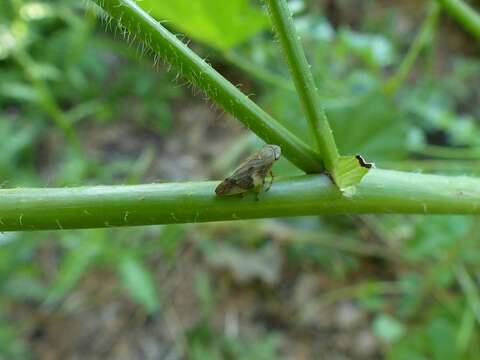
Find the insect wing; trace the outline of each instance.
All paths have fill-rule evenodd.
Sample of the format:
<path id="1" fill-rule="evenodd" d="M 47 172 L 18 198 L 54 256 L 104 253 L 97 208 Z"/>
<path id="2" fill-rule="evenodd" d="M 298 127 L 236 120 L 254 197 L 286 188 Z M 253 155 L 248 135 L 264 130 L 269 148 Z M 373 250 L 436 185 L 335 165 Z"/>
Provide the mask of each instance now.
<path id="1" fill-rule="evenodd" d="M 232 175 L 219 184 L 215 190 L 216 194 L 220 196 L 226 196 L 244 193 L 263 184 L 264 183 L 264 179 L 270 170 L 274 162 L 277 158 L 275 150 L 271 145 L 267 145 L 259 151 L 255 153 L 248 158 L 236 169 Z"/>
<path id="2" fill-rule="evenodd" d="M 266 155 L 260 151 L 252 156 L 248 159 L 235 171 L 231 177 L 237 181 L 249 186 L 249 189 L 256 187 L 263 184 L 263 180 L 271 168 L 274 161 L 274 157 L 270 156 L 262 156 Z"/>
<path id="3" fill-rule="evenodd" d="M 231 177 L 237 177 L 252 176 L 256 172 L 264 172 L 261 170 L 266 169 L 265 176 L 275 160 L 274 154 L 270 151 L 266 151 L 264 148 L 251 156 L 246 160 L 236 169 Z"/>
<path id="4" fill-rule="evenodd" d="M 242 182 L 239 183 L 235 180 L 230 177 L 223 181 L 216 187 L 215 191 L 217 195 L 222 196 L 226 196 L 240 194 L 247 192 L 249 189 L 253 187 L 253 185 L 252 185 L 248 187 L 244 184 L 242 184 Z M 248 181 L 252 182 L 252 181 L 251 177 Z"/>
<path id="5" fill-rule="evenodd" d="M 223 196 L 234 195 L 244 193 L 251 189 L 255 187 L 254 179 L 253 175 L 255 171 L 253 167 L 249 167 L 247 162 L 243 166 L 239 167 L 231 176 L 227 178 L 218 185 L 215 191 L 217 195 Z"/>

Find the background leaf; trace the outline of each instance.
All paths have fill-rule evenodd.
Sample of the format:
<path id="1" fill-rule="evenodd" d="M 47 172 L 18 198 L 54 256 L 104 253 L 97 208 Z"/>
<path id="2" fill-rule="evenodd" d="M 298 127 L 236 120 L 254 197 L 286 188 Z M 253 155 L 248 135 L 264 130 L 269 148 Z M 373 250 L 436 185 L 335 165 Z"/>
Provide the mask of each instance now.
<path id="1" fill-rule="evenodd" d="M 180 0 L 159 2 L 155 0 L 144 0 L 138 3 L 143 8 L 147 10 L 160 21 L 167 21 L 166 26 L 171 25 L 189 37 L 221 50 L 226 50 L 243 42 L 259 31 L 265 29 L 268 24 L 268 20 L 264 13 L 252 5 L 249 0 Z"/>
<path id="2" fill-rule="evenodd" d="M 124 285 L 126 289 L 134 300 L 143 306 L 147 312 L 152 314 L 158 311 L 160 307 L 160 302 L 157 293 L 156 287 L 151 274 L 149 270 L 136 257 L 125 255 L 120 261 L 118 268 L 120 274 Z"/>

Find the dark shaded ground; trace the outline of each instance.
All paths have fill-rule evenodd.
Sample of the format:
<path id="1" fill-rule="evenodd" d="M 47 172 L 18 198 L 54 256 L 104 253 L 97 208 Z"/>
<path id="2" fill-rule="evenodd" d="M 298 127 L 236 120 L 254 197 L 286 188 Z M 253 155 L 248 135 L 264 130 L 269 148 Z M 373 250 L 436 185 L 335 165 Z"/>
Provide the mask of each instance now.
<path id="1" fill-rule="evenodd" d="M 189 333 L 207 326 L 212 332 L 235 338 L 255 340 L 274 333 L 280 339 L 282 358 L 293 359 L 379 359 L 380 345 L 371 332 L 369 314 L 350 299 L 351 294 L 334 291 L 355 284 L 357 276 L 366 276 L 369 272 L 378 273 L 373 262 L 366 260 L 360 268 L 340 281 L 313 264 L 291 264 L 287 258 L 287 246 L 267 227 L 262 230 L 270 242 L 260 250 L 248 249 L 228 252 L 228 245 L 219 239 L 237 230 L 235 226 L 229 230 L 217 231 L 214 225 L 204 225 L 200 231 L 212 232 L 224 247 L 207 256 L 200 250 L 194 235 L 183 244 L 173 266 L 165 267 L 161 258 L 152 262 L 152 268 L 157 268 L 155 283 L 159 286 L 163 301 L 160 314 L 149 316 L 125 297 L 115 276 L 109 272 L 97 271 L 89 274 L 61 303 L 54 307 L 23 304 L 15 307 L 13 313 L 17 322 L 26 324 L 25 330 L 36 354 L 42 359 L 181 359 L 189 352 Z M 195 278 L 200 273 L 207 274 L 211 282 L 214 311 L 208 314 L 206 323 L 196 287 Z"/>

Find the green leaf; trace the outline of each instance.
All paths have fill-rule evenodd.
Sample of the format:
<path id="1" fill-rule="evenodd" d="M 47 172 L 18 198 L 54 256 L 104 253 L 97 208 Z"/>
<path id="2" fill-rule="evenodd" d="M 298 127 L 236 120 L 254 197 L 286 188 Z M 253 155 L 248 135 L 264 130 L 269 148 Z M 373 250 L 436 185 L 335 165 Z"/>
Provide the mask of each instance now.
<path id="1" fill-rule="evenodd" d="M 348 82 L 353 89 L 341 90 L 348 94 L 342 95 L 337 99 L 330 98 L 325 94 L 325 110 L 337 144 L 340 154 L 346 155 L 357 154 L 362 154 L 365 158 L 379 162 L 383 160 L 404 160 L 407 156 L 408 135 L 409 124 L 401 109 L 389 98 L 382 94 L 376 83 L 370 84 L 364 84 L 359 79 L 332 79 L 331 82 Z M 294 96 L 282 89 L 271 89 L 263 98 L 263 106 L 285 127 L 311 146 L 315 146 L 313 136 L 303 120 L 299 105 Z M 364 90 L 365 87 L 372 87 L 372 89 Z M 355 92 L 355 87 L 360 89 Z"/>
<path id="2" fill-rule="evenodd" d="M 473 223 L 472 217 L 430 216 L 419 216 L 414 218 L 413 227 L 413 233 L 405 244 L 405 254 L 410 260 L 422 262 L 429 258 L 440 258 L 454 249 L 458 248 L 458 239 L 469 238 L 469 230 Z M 468 254 L 475 254 L 475 250 L 469 246 Z M 473 258 L 476 263 L 478 259 Z M 464 250 L 460 249 L 461 253 Z"/>
<path id="3" fill-rule="evenodd" d="M 0 116 L 0 134 L 2 134 L 2 140 L 0 144 L 0 174 L 4 178 L 8 168 L 14 168 L 22 157 L 22 152 L 30 148 L 36 133 L 35 125 L 29 124 L 21 125 L 14 121 L 12 121 L 7 117 Z"/>
<path id="4" fill-rule="evenodd" d="M 54 303 L 62 298 L 66 293 L 72 289 L 86 272 L 92 263 L 102 250 L 102 242 L 92 241 L 96 239 L 79 239 L 85 241 L 80 241 L 68 254 L 61 266 L 57 278 L 44 302 L 48 304 Z"/>
<path id="5" fill-rule="evenodd" d="M 159 21 L 167 21 L 167 25 L 171 25 L 193 39 L 197 40 L 217 49 L 224 50 L 229 49 L 239 44 L 267 26 L 268 21 L 265 15 L 260 9 L 256 8 L 247 0 L 181 0 L 169 1 L 143 0 L 138 4 Z"/>
<path id="6" fill-rule="evenodd" d="M 369 163 L 365 162 L 361 156 L 357 155 L 358 156 L 340 156 L 337 162 L 335 167 L 333 176 L 337 185 L 342 192 L 353 186 L 359 183 L 373 165 Z"/>
<path id="7" fill-rule="evenodd" d="M 158 311 L 160 306 L 160 302 L 157 293 L 153 279 L 150 272 L 143 264 L 140 260 L 130 255 L 127 255 L 122 258 L 118 269 L 123 281 L 124 285 L 134 300 L 143 306 L 148 313 L 154 313 Z"/>
<path id="8" fill-rule="evenodd" d="M 365 158 L 377 161 L 384 160 L 400 160 L 405 158 L 407 153 L 407 136 L 408 122 L 402 117 L 402 113 L 392 99 L 387 97 L 375 88 L 358 96 L 354 96 L 345 101 L 326 105 L 326 112 L 341 154 L 362 154 Z"/>
<path id="9" fill-rule="evenodd" d="M 454 359 L 458 358 L 456 352 L 456 347 L 452 346 L 457 333 L 457 329 L 445 318 L 437 318 L 432 321 L 427 330 L 427 334 L 431 347 L 434 356 L 433 357 L 434 359 L 443 360 Z"/>
<path id="10" fill-rule="evenodd" d="M 20 331 L 15 327 L 2 321 L 0 323 L 0 344 L 3 346 L 0 346 L 0 359 L 27 359 L 31 358 L 31 357 L 28 351 L 28 347 L 21 335 Z"/>
<path id="11" fill-rule="evenodd" d="M 369 65 L 378 67 L 390 65 L 393 63 L 395 56 L 393 49 L 393 45 L 385 36 L 374 34 L 368 34 L 356 32 L 346 29 L 342 29 L 339 33 L 339 37 L 340 45 L 343 45 L 349 53 L 354 53 L 362 59 Z"/>
<path id="12" fill-rule="evenodd" d="M 170 261 L 174 261 L 175 260 L 181 245 L 182 245 L 185 238 L 184 237 L 186 230 L 184 225 L 166 225 L 162 227 L 162 230 L 159 236 L 159 240 L 161 249 L 166 259 Z"/>
<path id="13" fill-rule="evenodd" d="M 404 334 L 406 329 L 404 325 L 394 318 L 389 315 L 385 314 L 380 314 L 374 321 L 373 326 L 374 332 L 376 336 L 385 341 L 389 343 L 395 342 L 401 338 Z"/>
<path id="14" fill-rule="evenodd" d="M 475 334 L 476 321 L 474 313 L 472 312 L 470 308 L 466 308 L 463 314 L 462 320 L 456 335 L 457 342 L 457 347 L 460 352 L 465 352 L 468 348 L 468 346 Z"/>
<path id="15" fill-rule="evenodd" d="M 2 83 L 0 86 L 0 96 L 3 97 L 19 101 L 28 102 L 38 102 L 41 98 L 41 94 L 32 86 L 28 84 L 20 82 L 16 82 L 12 81 L 13 82 Z"/>
<path id="16" fill-rule="evenodd" d="M 215 305 L 213 293 L 210 282 L 207 272 L 202 271 L 195 274 L 195 286 L 196 294 L 201 304 L 202 312 L 205 317 L 210 316 L 213 309 Z"/>

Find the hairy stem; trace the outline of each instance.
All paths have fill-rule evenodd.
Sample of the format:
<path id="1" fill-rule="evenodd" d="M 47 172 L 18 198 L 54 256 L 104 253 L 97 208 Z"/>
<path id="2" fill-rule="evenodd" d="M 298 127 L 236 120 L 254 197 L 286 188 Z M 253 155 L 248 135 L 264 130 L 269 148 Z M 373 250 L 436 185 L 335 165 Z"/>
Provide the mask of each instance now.
<path id="1" fill-rule="evenodd" d="M 287 59 L 292 77 L 305 114 L 312 132 L 315 137 L 321 157 L 326 169 L 332 174 L 337 160 L 339 156 L 335 141 L 326 116 L 321 104 L 320 98 L 302 46 L 294 27 L 293 20 L 285 0 L 265 0 L 268 6 L 269 12 L 274 28 Z"/>
<path id="2" fill-rule="evenodd" d="M 366 213 L 470 214 L 480 214 L 480 179 L 416 174 L 376 169 L 372 169 L 356 187 L 356 192 L 349 197 L 343 196 L 326 175 L 311 175 L 280 179 L 274 183 L 270 191 L 261 195 L 258 202 L 253 194 L 243 197 L 217 197 L 213 190 L 219 182 L 170 183 L 127 186 L 103 186 L 72 188 L 0 189 L 0 231 L 81 228 L 200 222 L 303 215 Z"/>
<path id="3" fill-rule="evenodd" d="M 211 98 L 239 120 L 266 142 L 279 145 L 282 149 L 282 153 L 294 164 L 308 173 L 317 173 L 323 170 L 322 162 L 318 154 L 297 137 L 276 121 L 215 70 L 158 22 L 150 16 L 132 0 L 92 0 L 104 9 L 126 37 L 139 40 L 161 58 L 167 61 L 177 72 L 203 91 Z"/>

